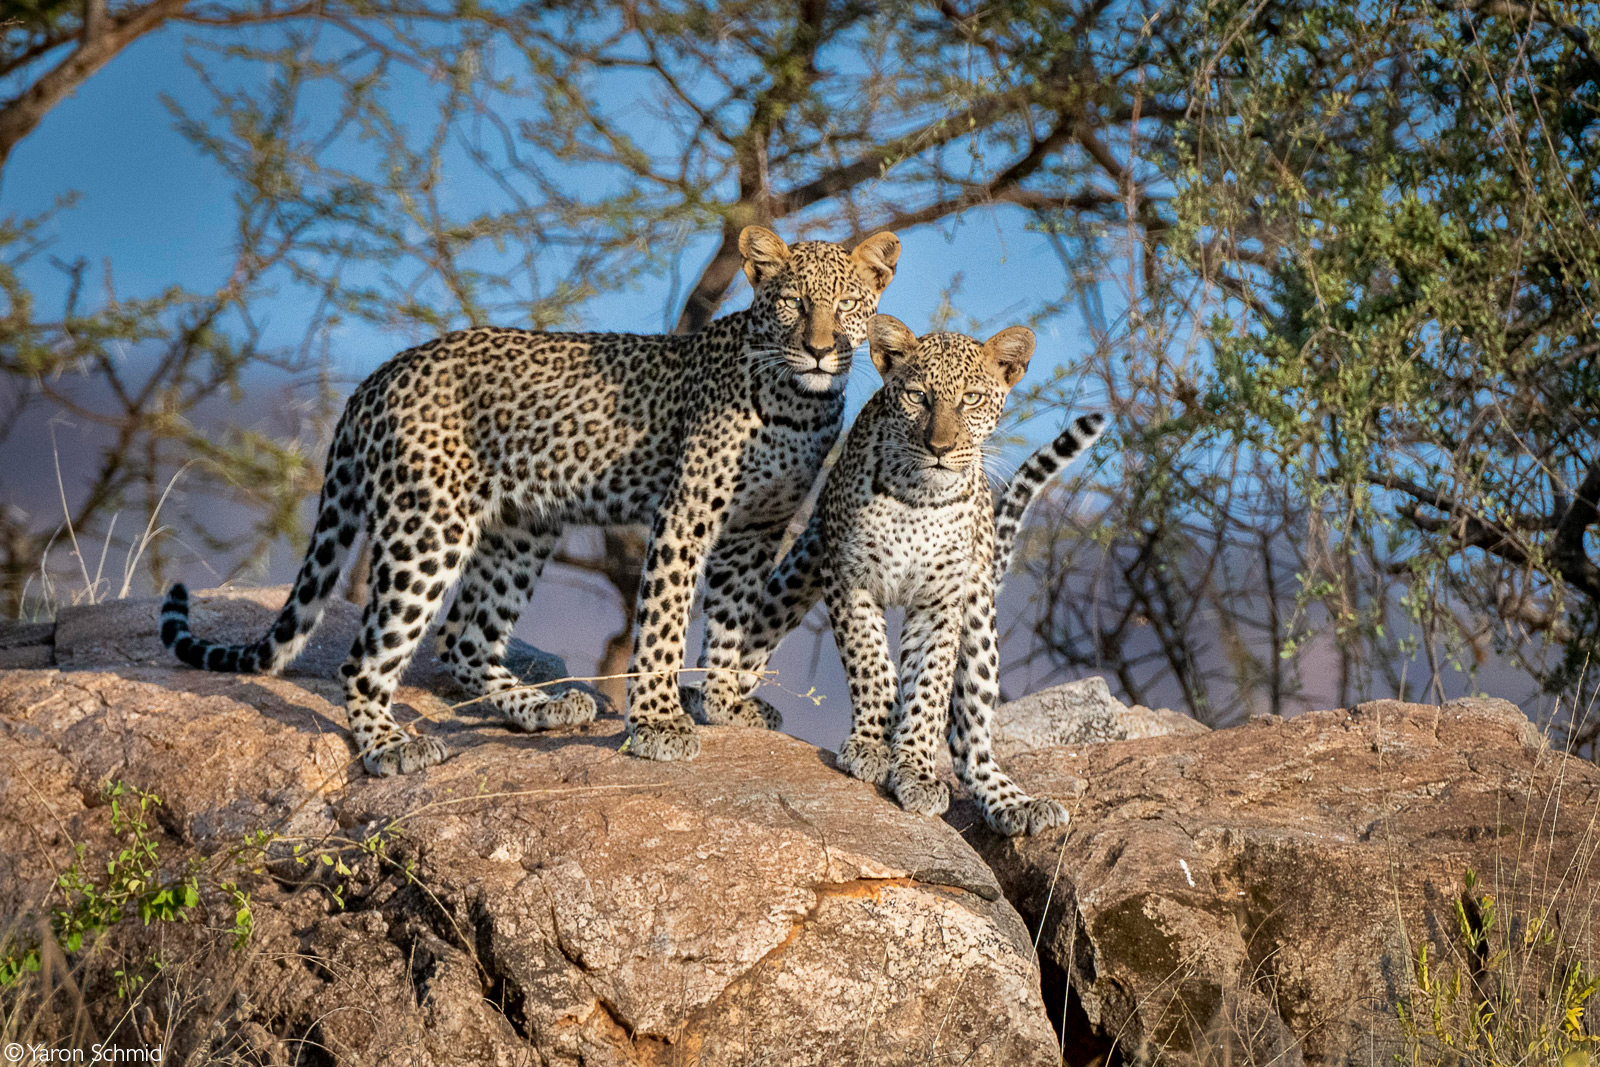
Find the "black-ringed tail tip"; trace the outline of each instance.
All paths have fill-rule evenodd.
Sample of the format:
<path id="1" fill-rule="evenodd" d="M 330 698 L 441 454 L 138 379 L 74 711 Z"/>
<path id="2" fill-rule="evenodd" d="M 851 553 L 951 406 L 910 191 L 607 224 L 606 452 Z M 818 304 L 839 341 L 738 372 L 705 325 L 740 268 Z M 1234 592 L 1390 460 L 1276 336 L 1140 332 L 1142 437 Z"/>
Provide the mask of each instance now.
<path id="1" fill-rule="evenodd" d="M 253 673 L 259 669 L 259 644 L 229 646 L 194 637 L 189 628 L 190 600 L 186 585 L 177 582 L 168 591 L 160 612 L 160 635 L 163 645 L 173 651 L 180 661 L 197 669 L 222 672 Z"/>
<path id="2" fill-rule="evenodd" d="M 1045 484 L 1058 472 L 1091 447 L 1102 434 L 1107 424 L 1107 418 L 1103 413 L 1095 412 L 1076 418 L 1053 440 L 1024 460 L 995 502 L 994 582 L 999 587 L 1010 564 L 1024 516 Z"/>

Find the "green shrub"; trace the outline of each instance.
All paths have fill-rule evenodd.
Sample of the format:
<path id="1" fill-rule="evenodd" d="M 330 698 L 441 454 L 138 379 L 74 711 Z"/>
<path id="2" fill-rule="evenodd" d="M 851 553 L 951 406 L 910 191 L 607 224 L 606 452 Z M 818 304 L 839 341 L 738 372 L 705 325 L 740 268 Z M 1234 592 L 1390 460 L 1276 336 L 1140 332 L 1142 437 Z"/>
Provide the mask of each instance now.
<path id="1" fill-rule="evenodd" d="M 1454 1067 L 1520 1067 L 1544 1063 L 1556 1067 L 1588 1067 L 1599 1042 L 1588 1014 L 1591 1000 L 1600 988 L 1600 968 L 1561 936 L 1559 911 L 1552 907 L 1537 915 L 1519 916 L 1503 910 L 1494 896 L 1481 891 L 1475 871 L 1468 870 L 1455 906 L 1456 932 L 1447 954 L 1433 960 L 1426 942 L 1415 956 L 1412 995 L 1398 1008 L 1406 1049 L 1400 1060 L 1411 1065 L 1438 1064 Z"/>

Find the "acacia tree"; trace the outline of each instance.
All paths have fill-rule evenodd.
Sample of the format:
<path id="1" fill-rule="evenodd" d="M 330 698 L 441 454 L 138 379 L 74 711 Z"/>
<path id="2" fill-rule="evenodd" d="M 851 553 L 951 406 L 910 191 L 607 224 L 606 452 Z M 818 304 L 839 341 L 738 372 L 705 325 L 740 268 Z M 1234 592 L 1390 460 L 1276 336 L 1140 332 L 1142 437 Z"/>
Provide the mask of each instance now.
<path id="1" fill-rule="evenodd" d="M 1349 5 L 1214 2 L 1195 12 L 1189 111 L 1166 175 L 1177 197 L 1156 284 L 1132 293 L 1137 316 L 1120 338 L 1149 363 L 1153 414 L 1133 447 L 1117 520 L 1102 558 L 1060 549 L 1041 578 L 1056 595 L 1040 631 L 1058 662 L 1113 664 L 1130 690 L 1173 682 L 1192 711 L 1213 707 L 1202 663 L 1234 686 L 1233 709 L 1293 696 L 1307 644 L 1332 648 L 1339 702 L 1400 691 L 1443 695 L 1450 679 L 1499 653 L 1521 663 L 1572 706 L 1596 641 L 1596 498 L 1600 488 L 1595 281 L 1600 275 L 1600 208 L 1593 166 L 1600 108 L 1596 12 L 1583 6 L 1456 2 Z M 1086 607 L 1061 594 L 1098 578 L 1108 595 Z M 1573 724 L 1576 743 L 1592 743 L 1595 724 Z M 1253 639 L 1240 639 L 1238 623 L 1266 624 Z"/>
<path id="2" fill-rule="evenodd" d="M 317 229 L 346 221 L 363 209 L 358 191 L 337 187 L 289 202 L 283 194 L 280 154 L 291 139 L 297 83 L 280 78 L 269 91 L 278 104 L 211 145 L 217 162 L 236 184 L 237 236 L 229 273 L 214 291 L 190 291 L 173 286 L 154 294 L 127 296 L 117 291 L 108 266 L 98 301 L 91 300 L 88 258 L 53 262 L 67 276 L 61 303 L 54 315 L 41 308 L 27 275 L 42 253 L 41 218 L 0 224 L 0 291 L 6 300 L 0 319 L 0 369 L 10 398 L 0 416 L 0 446 L 64 417 L 88 432 L 96 458 L 68 457 L 66 467 L 88 474 L 88 482 L 55 500 L 15 496 L 0 514 L 3 592 L 9 611 L 48 612 L 58 601 L 128 593 L 136 565 L 143 563 L 160 583 L 168 549 L 157 522 L 169 524 L 215 554 L 259 555 L 274 538 L 301 530 L 301 502 L 319 483 L 306 447 L 320 437 L 335 398 L 318 341 L 326 316 L 312 315 L 299 347 L 265 344 L 250 309 Z M 198 420 L 209 407 L 239 406 L 248 390 L 284 390 L 279 419 L 267 424 L 254 414 L 218 429 Z M 241 532 L 215 521 L 213 500 L 220 496 L 241 505 L 252 517 Z M 187 506 L 162 508 L 178 471 L 184 471 Z M 64 569 L 70 593 L 56 594 L 53 579 Z M 60 548 L 53 568 L 47 556 L 52 544 Z"/>
<path id="3" fill-rule="evenodd" d="M 1600 17 L 1581 6 L 1396 3 L 1381 20 L 1290 5 L 1277 13 L 1278 33 L 1219 53 L 1218 93 L 1246 78 L 1257 86 L 1249 99 L 1230 98 L 1231 127 L 1206 131 L 1199 171 L 1228 195 L 1187 198 L 1190 224 L 1222 232 L 1230 248 L 1261 247 L 1265 267 L 1237 274 L 1254 311 L 1241 326 L 1216 334 L 1216 373 L 1208 402 L 1230 413 L 1229 431 L 1280 459 L 1307 506 L 1319 557 L 1311 579 L 1346 648 L 1381 642 L 1390 582 L 1420 633 L 1435 688 L 1451 647 L 1467 662 L 1476 643 L 1521 655 L 1556 689 L 1570 687 L 1595 646 L 1600 573 L 1595 504 L 1600 495 L 1600 426 L 1595 421 L 1600 318 L 1593 291 L 1600 274 L 1600 189 L 1592 166 L 1600 120 L 1600 71 L 1591 42 Z M 1223 7 L 1219 22 L 1240 25 L 1243 15 Z"/>
<path id="4" fill-rule="evenodd" d="M 326 304 L 313 299 L 300 344 L 266 343 L 253 312 L 255 303 L 296 272 L 294 259 L 326 229 L 346 224 L 365 209 L 359 189 L 334 183 L 309 193 L 292 187 L 283 161 L 302 149 L 294 142 L 303 72 L 287 66 L 265 85 L 254 110 L 233 115 L 231 127 L 196 140 L 234 184 L 236 232 L 232 263 L 213 290 L 119 291 L 112 266 L 95 273 L 82 249 L 63 259 L 48 254 L 44 235 L 53 216 L 74 206 L 71 187 L 59 189 L 55 209 L 37 217 L 5 216 L 0 229 L 0 447 L 66 419 L 88 432 L 94 456 L 68 456 L 65 465 L 72 475 L 88 468 L 88 482 L 51 500 L 16 489 L 14 471 L 0 513 L 0 609 L 7 614 L 49 612 L 58 599 L 92 599 L 130 590 L 136 561 L 161 580 L 168 544 L 161 521 L 216 557 L 258 558 L 274 539 L 299 532 L 301 503 L 317 481 L 308 453 L 320 436 L 335 395 L 319 343 L 328 325 Z M 64 100 L 138 39 L 179 26 L 203 30 L 214 43 L 234 39 L 247 27 L 382 19 L 380 10 L 315 1 L 300 4 L 201 2 L 197 0 L 18 0 L 0 11 L 0 172 L 17 146 Z M 273 424 L 242 414 L 245 393 L 269 388 L 286 394 Z M 218 496 L 232 501 L 253 517 L 242 530 L 214 521 Z M 190 507 L 167 501 L 167 489 L 182 468 Z M 69 576 L 59 596 L 53 578 Z"/>
<path id="5" fill-rule="evenodd" d="M 736 233 L 750 221 L 779 225 L 789 236 L 855 240 L 873 231 L 951 224 L 978 209 L 1021 223 L 1045 214 L 1158 231 L 1167 224 L 1126 155 L 1138 136 L 1153 142 L 1182 109 L 1158 92 L 1149 34 L 1172 16 L 1087 2 L 982 17 L 957 6 L 745 3 L 571 4 L 500 11 L 407 5 L 238 9 L 230 18 L 283 18 L 264 45 L 212 32 L 196 41 L 197 63 L 251 58 L 276 72 L 265 89 L 213 81 L 211 113 L 179 115 L 188 136 L 251 190 L 262 220 L 240 234 L 293 234 L 263 255 L 254 236 L 241 242 L 239 271 L 209 304 L 187 294 L 166 294 L 167 304 L 114 302 L 39 322 L 13 270 L 10 368 L 43 404 L 70 409 L 70 397 L 48 386 L 61 373 L 112 377 L 103 348 L 124 332 L 153 353 L 165 342 L 174 358 L 149 358 L 177 373 L 134 391 L 119 425 L 174 447 L 107 449 L 107 476 L 74 517 L 75 530 L 100 529 L 132 480 L 145 485 L 145 508 L 185 450 L 210 444 L 172 400 L 215 395 L 187 388 L 195 367 L 219 361 L 209 381 L 230 389 L 264 352 L 249 340 L 249 309 L 268 285 L 302 287 L 312 308 L 307 337 L 354 326 L 416 340 L 452 327 L 487 321 L 548 327 L 585 323 L 590 301 L 656 276 L 669 282 L 661 327 L 693 331 L 715 314 L 737 278 Z M 292 499 L 316 481 L 302 447 L 283 448 L 293 478 L 263 478 L 211 450 L 209 472 L 256 486 L 260 541 L 291 529 Z M 628 613 L 640 539 L 613 530 L 599 556 L 565 556 L 611 578 Z M 44 11 L 15 55 L 65 47 L 99 17 L 88 8 Z M 12 590 L 32 572 L 56 525 L 31 516 L 7 529 Z M 306 112 L 301 89 L 337 90 L 340 107 Z M 167 15 L 195 22 L 221 22 L 227 11 L 184 6 Z M 602 666 L 617 667 L 627 654 L 626 624 Z M 197 363 L 189 354 L 196 338 L 221 347 Z M 149 420 L 151 396 L 170 418 Z M 115 15 L 131 29 L 139 7 Z"/>
<path id="6" fill-rule="evenodd" d="M 1333 648 L 1340 699 L 1403 687 L 1412 653 L 1435 657 L 1430 674 L 1493 640 L 1531 654 L 1552 646 L 1577 664 L 1592 638 L 1592 434 L 1576 415 L 1592 397 L 1592 204 L 1593 18 L 1555 8 L 1445 2 L 1323 12 L 1312 3 L 1169 5 L 1014 1 L 1001 4 L 576 3 L 492 11 L 397 5 L 318 11 L 220 57 L 252 60 L 339 106 L 307 110 L 277 90 L 215 83 L 211 112 L 180 118 L 193 140 L 242 175 L 263 175 L 274 220 L 309 219 L 260 278 L 304 292 L 321 326 L 417 340 L 467 323 L 617 327 L 595 301 L 648 285 L 664 292 L 659 329 L 692 330 L 710 320 L 739 282 L 734 236 L 749 222 L 776 224 L 788 236 L 856 240 L 878 229 L 956 228 L 977 216 L 1043 232 L 1059 249 L 1063 271 L 1035 304 L 1041 320 L 1074 304 L 1093 330 L 1093 354 L 1021 396 L 1024 416 L 1074 401 L 1104 404 L 1123 419 L 1107 460 L 1064 493 L 1032 549 L 1038 655 L 1060 669 L 1107 669 L 1134 700 L 1162 693 L 1213 721 L 1252 707 L 1280 711 L 1302 698 L 1304 650 Z M 631 611 L 639 537 L 611 530 L 595 554 L 569 549 L 564 560 L 608 576 Z M 257 153 L 247 132 L 273 114 L 287 131 Z M 608 673 L 626 658 L 626 625 L 602 664 Z M 284 502 L 315 481 L 309 465 Z"/>

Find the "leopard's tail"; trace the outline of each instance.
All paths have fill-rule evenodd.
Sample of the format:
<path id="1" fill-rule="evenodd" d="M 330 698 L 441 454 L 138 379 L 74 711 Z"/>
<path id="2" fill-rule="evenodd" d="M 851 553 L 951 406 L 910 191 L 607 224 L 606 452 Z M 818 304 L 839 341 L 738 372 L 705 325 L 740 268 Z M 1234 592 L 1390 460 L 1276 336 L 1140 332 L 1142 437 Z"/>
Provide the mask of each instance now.
<path id="1" fill-rule="evenodd" d="M 994 582 L 997 589 L 1010 565 L 1021 525 L 1027 511 L 1050 478 L 1091 447 L 1104 431 L 1107 421 L 1102 413 L 1093 413 L 1076 419 L 1049 444 L 1039 449 L 1021 464 L 995 502 Z"/>
<path id="2" fill-rule="evenodd" d="M 321 619 L 325 602 L 333 590 L 360 526 L 365 511 L 361 491 L 361 465 L 346 420 L 341 419 L 329 452 L 329 470 L 321 489 L 316 524 L 307 552 L 286 603 L 269 633 L 251 644 L 225 645 L 192 635 L 189 625 L 190 606 L 188 589 L 181 583 L 171 586 L 160 613 L 160 640 L 184 663 L 201 670 L 242 673 L 275 673 L 287 666 L 304 647 Z"/>

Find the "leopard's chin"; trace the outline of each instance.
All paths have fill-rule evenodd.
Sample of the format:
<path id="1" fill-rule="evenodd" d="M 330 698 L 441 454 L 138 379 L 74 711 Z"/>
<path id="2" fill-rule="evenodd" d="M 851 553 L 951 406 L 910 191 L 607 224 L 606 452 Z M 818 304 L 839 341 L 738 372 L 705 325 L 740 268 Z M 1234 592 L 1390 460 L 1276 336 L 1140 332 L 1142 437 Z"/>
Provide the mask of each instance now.
<path id="1" fill-rule="evenodd" d="M 797 373 L 795 377 L 802 391 L 814 394 L 824 394 L 833 392 L 844 379 L 844 375 L 834 374 L 819 370 L 813 370 Z"/>
<path id="2" fill-rule="evenodd" d="M 933 490 L 946 490 L 958 484 L 966 475 L 965 471 L 935 464 L 923 467 L 920 472 L 920 476 L 924 484 Z"/>

